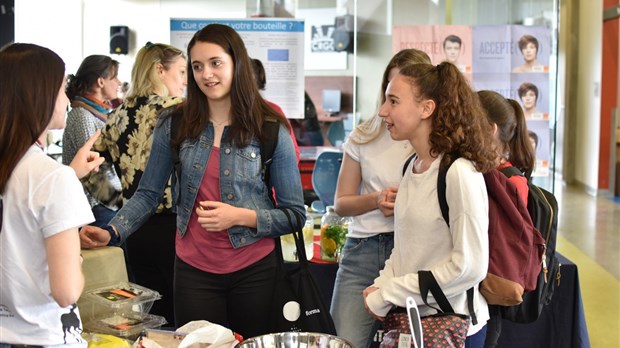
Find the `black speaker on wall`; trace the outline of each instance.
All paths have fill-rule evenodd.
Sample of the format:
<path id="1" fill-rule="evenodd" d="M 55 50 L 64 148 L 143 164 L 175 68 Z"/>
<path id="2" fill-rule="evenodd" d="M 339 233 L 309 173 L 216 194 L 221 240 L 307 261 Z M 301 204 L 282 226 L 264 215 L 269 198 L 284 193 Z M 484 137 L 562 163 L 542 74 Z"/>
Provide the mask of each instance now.
<path id="1" fill-rule="evenodd" d="M 110 54 L 128 54 L 129 36 L 129 28 L 126 26 L 110 26 Z"/>
<path id="2" fill-rule="evenodd" d="M 345 51 L 349 53 L 353 53 L 354 39 L 354 20 L 353 15 L 344 15 L 335 17 L 335 30 L 333 34 L 334 46 L 334 50 L 338 52 Z"/>

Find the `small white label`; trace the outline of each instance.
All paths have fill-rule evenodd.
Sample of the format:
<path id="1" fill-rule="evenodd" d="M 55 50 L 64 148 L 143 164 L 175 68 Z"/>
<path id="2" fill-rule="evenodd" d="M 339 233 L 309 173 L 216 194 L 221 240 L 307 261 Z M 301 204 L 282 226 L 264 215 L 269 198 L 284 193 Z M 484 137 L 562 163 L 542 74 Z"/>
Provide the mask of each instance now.
<path id="1" fill-rule="evenodd" d="M 398 348 L 411 348 L 411 342 L 412 336 L 409 334 L 402 333 L 400 334 L 399 335 Z"/>

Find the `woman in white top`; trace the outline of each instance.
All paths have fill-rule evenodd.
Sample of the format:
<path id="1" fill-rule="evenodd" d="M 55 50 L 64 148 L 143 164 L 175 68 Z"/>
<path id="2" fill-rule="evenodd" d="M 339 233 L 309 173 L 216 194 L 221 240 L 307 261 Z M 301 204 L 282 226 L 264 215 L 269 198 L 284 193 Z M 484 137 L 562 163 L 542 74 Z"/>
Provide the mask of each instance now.
<path id="1" fill-rule="evenodd" d="M 365 348 L 372 342 L 374 334 L 379 326 L 378 322 L 365 311 L 362 298 L 362 291 L 369 286 L 378 275 L 393 248 L 393 204 L 395 197 L 403 163 L 413 150 L 408 141 L 393 141 L 379 116 L 374 116 L 354 129 L 343 147 L 344 153 L 343 161 L 339 175 L 335 198 L 335 211 L 342 216 L 353 216 L 353 221 L 350 226 L 336 278 L 330 311 L 333 317 L 338 335 L 350 341 L 357 347 Z M 404 49 L 393 56 L 384 71 L 381 88 L 380 104 L 386 100 L 384 94 L 390 80 L 398 73 L 399 69 L 407 65 L 423 63 L 430 64 L 430 59 L 425 52 L 415 49 Z"/>
<path id="2" fill-rule="evenodd" d="M 491 145 L 491 130 L 477 96 L 456 66 L 446 61 L 437 66 L 420 64 L 402 68 L 390 83 L 386 92 L 386 100 L 379 112 L 394 140 L 408 140 L 416 150 L 417 155 L 409 165 L 399 187 L 394 210 L 395 235 L 394 248 L 390 258 L 372 286 L 364 290 L 365 305 L 371 314 L 381 320 L 395 307 L 405 307 L 406 296 L 412 296 L 418 305 L 422 316 L 436 312 L 425 306 L 421 300 L 417 272 L 421 270 L 431 270 L 456 313 L 469 314 L 466 291 L 474 287 L 474 306 L 478 324 L 470 325 L 466 347 L 483 347 L 486 331 L 486 322 L 489 316 L 486 302 L 478 290 L 478 284 L 486 274 L 488 266 L 488 203 L 486 189 L 482 173 L 495 167 L 495 154 Z M 448 168 L 446 180 L 446 197 L 449 208 L 449 227 L 443 219 L 438 202 L 437 181 L 439 166 L 453 160 L 456 156 L 460 157 Z M 429 303 L 433 304 L 435 299 L 429 298 Z"/>
<path id="3" fill-rule="evenodd" d="M 60 57 L 49 49 L 30 44 L 13 44 L 0 51 L 0 90 L 7 92 L 0 95 L 0 344 L 2 348 L 12 345 L 27 345 L 51 347 L 87 347 L 86 341 L 81 338 L 82 325 L 76 303 L 84 287 L 84 278 L 82 274 L 78 228 L 95 220 L 78 178 L 100 165 L 103 159 L 88 151 L 98 135 L 90 139 L 76 155 L 70 167 L 58 163 L 44 153 L 42 143 L 48 129 L 60 129 L 65 127 L 65 114 L 69 101 L 65 93 L 64 63 Z"/>

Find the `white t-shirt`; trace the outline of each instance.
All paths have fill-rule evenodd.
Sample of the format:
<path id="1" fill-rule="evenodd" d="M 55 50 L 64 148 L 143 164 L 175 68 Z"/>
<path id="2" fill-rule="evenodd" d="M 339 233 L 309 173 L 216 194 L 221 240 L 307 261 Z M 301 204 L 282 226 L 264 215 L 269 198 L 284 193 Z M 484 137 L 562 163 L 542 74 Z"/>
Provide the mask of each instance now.
<path id="1" fill-rule="evenodd" d="M 391 186 L 398 186 L 402 176 L 402 168 L 406 159 L 412 152 L 412 148 L 408 141 L 394 141 L 387 130 L 383 130 L 380 136 L 371 142 L 364 144 L 356 144 L 348 140 L 343 146 L 343 151 L 361 165 L 361 189 L 360 194 L 366 194 L 379 191 Z M 385 217 L 379 209 L 374 210 L 353 217 L 353 222 L 349 225 L 348 237 L 359 238 L 366 238 L 381 233 L 394 231 L 394 217 Z"/>
<path id="2" fill-rule="evenodd" d="M 446 199 L 449 207 L 450 229 L 443 219 L 439 205 L 437 191 L 437 177 L 441 156 L 433 162 L 428 170 L 422 173 L 412 173 L 412 162 L 400 185 L 395 206 L 395 235 L 394 248 L 390 258 L 374 283 L 379 289 L 368 296 L 367 301 L 372 312 L 384 317 L 393 306 L 405 307 L 406 296 L 412 296 L 418 305 L 422 316 L 436 313 L 436 311 L 424 305 L 420 295 L 417 270 L 428 270 L 432 272 L 456 313 L 468 314 L 466 290 L 474 286 L 474 307 L 478 322 L 477 326 L 470 326 L 468 336 L 478 332 L 486 323 L 489 317 L 487 302 L 478 290 L 478 283 L 486 276 L 488 265 L 488 200 L 486 188 L 482 174 L 476 171 L 472 163 L 462 158 L 455 161 L 448 170 L 446 178 Z M 434 299 L 429 295 L 429 304 L 435 303 Z"/>
<path id="3" fill-rule="evenodd" d="M 52 297 L 49 278 L 49 271 L 44 240 L 58 233 L 90 223 L 94 218 L 80 182 L 72 169 L 53 160 L 47 156 L 36 146 L 32 146 L 19 162 L 9 178 L 3 197 L 3 218 L 0 236 L 0 339 L 1 343 L 13 343 L 59 347 L 86 347 L 86 342 L 79 336 L 83 328 L 78 309 L 71 306 L 62 309 Z"/>

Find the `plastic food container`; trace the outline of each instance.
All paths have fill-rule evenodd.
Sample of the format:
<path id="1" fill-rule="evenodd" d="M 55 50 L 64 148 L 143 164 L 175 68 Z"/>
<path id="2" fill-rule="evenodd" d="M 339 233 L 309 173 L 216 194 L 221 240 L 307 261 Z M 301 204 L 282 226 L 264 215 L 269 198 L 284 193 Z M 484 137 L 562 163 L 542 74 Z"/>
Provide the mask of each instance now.
<path id="1" fill-rule="evenodd" d="M 123 316 L 119 315 L 112 315 L 94 319 L 84 323 L 84 328 L 86 331 L 107 334 L 131 340 L 135 340 L 145 329 L 158 328 L 167 323 L 165 317 L 147 314 L 145 315 L 135 314 L 128 314 Z"/>
<path id="2" fill-rule="evenodd" d="M 92 306 L 93 316 L 100 318 L 104 316 L 116 315 L 137 317 L 144 316 L 148 314 L 155 300 L 161 299 L 161 295 L 156 291 L 128 282 L 121 282 L 110 286 L 94 289 L 83 294 L 85 302 Z"/>
<path id="3" fill-rule="evenodd" d="M 158 292 L 129 282 L 121 282 L 110 286 L 94 289 L 84 293 L 81 299 L 81 307 L 87 307 L 88 316 L 82 316 L 85 331 L 99 333 L 109 334 L 119 337 L 133 339 L 147 328 L 158 328 L 167 322 L 164 317 L 148 314 L 154 302 L 162 297 Z"/>

